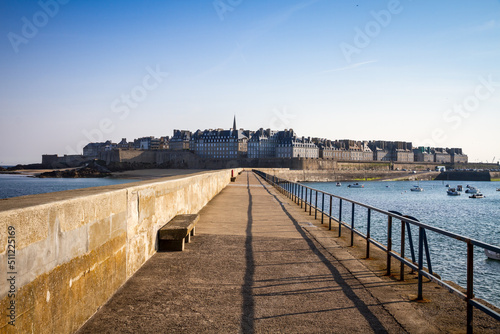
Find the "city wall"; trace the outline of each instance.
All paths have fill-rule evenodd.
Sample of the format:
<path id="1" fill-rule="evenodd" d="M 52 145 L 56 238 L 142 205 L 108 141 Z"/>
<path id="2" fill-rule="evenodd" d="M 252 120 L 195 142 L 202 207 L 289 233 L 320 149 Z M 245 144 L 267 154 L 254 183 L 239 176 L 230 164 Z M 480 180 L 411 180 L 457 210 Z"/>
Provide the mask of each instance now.
<path id="1" fill-rule="evenodd" d="M 233 168 L 239 167 L 250 168 L 287 168 L 295 170 L 301 170 L 330 171 L 335 169 L 340 170 L 377 170 L 386 171 L 399 169 L 418 170 L 434 169 L 437 163 L 417 163 L 413 162 L 405 163 L 398 162 L 366 161 L 338 161 L 330 159 L 304 158 L 265 158 L 253 159 L 249 158 L 227 159 L 206 159 L 198 157 L 194 153 L 187 151 L 159 150 L 155 151 L 133 150 L 113 150 L 100 153 L 99 158 L 109 164 L 121 164 L 143 168 L 147 165 L 168 168 L 214 169 Z"/>
<path id="2" fill-rule="evenodd" d="M 156 252 L 157 246 L 156 238 L 158 229 L 177 214 L 196 213 L 230 182 L 231 170 L 219 170 L 157 180 L 28 196 L 0 201 L 0 293 L 0 333 L 72 333 L 84 324 L 113 294 L 122 285 Z M 15 239 L 15 255 L 7 244 Z M 12 268 L 7 266 L 7 260 L 16 259 Z M 15 314 L 15 319 L 8 318 L 8 314 Z M 8 323 L 14 319 L 15 327 Z"/>

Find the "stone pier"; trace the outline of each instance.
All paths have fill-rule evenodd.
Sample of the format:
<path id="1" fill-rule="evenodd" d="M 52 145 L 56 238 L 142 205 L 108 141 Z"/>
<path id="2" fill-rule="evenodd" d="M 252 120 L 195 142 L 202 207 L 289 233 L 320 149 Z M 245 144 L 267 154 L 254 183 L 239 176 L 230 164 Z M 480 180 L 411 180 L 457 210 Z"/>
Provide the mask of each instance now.
<path id="1" fill-rule="evenodd" d="M 369 265 L 370 260 L 361 259 L 323 224 L 273 188 L 251 172 L 244 172 L 201 210 L 196 235 L 182 252 L 156 253 L 78 333 L 241 333 L 433 333 L 465 331 L 465 303 L 430 282 L 426 282 L 426 304 L 413 301 L 416 292 L 415 274 L 405 282 L 399 282 L 396 277 L 383 276 L 383 268 Z M 477 323 L 486 322 L 481 330 L 492 332 L 500 328 L 495 322 L 479 319 Z"/>

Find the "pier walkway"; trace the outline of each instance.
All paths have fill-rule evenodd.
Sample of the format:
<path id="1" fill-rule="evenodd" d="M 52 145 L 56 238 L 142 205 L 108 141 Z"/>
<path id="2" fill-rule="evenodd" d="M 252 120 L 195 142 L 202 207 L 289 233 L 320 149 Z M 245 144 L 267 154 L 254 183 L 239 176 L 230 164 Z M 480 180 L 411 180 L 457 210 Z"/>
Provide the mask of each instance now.
<path id="1" fill-rule="evenodd" d="M 319 222 L 251 172 L 244 172 L 201 210 L 196 234 L 183 252 L 156 253 L 77 333 L 312 333 L 368 333 L 441 332 L 425 319 L 415 303 L 393 289 L 397 280 L 383 279 L 352 256 L 332 238 L 326 238 Z"/>

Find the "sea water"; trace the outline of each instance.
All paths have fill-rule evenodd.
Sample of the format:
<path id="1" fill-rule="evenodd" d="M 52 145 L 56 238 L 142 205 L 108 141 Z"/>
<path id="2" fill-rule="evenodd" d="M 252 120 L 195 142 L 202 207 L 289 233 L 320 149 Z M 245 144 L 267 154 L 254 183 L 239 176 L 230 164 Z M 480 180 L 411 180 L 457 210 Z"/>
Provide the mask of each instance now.
<path id="1" fill-rule="evenodd" d="M 76 189 L 109 185 L 131 182 L 136 182 L 137 180 L 106 178 L 37 178 L 29 176 L 17 174 L 0 174 L 0 199 L 28 195 Z"/>
<path id="2" fill-rule="evenodd" d="M 500 186 L 500 182 L 454 181 L 419 181 L 395 181 L 393 182 L 361 182 L 365 188 L 348 188 L 346 182 L 339 188 L 332 182 L 316 183 L 304 183 L 308 186 L 375 207 L 387 211 L 391 210 L 414 217 L 426 224 L 467 237 L 488 243 L 500 247 L 500 191 L 496 191 Z M 427 235 L 431 256 L 432 269 L 441 276 L 443 280 L 450 280 L 466 288 L 466 257 L 467 247 L 465 243 L 428 230 Z M 474 254 L 474 292 L 476 296 L 500 307 L 500 261 L 487 259 L 482 248 L 476 246 Z M 387 245 L 387 216 L 373 211 L 371 217 L 371 237 Z M 356 205 L 354 215 L 355 227 L 366 235 L 367 217 L 367 209 Z M 393 249 L 399 253 L 400 222 L 393 219 Z M 471 199 L 465 191 L 467 185 L 476 186 L 485 197 L 481 199 Z M 352 207 L 350 203 L 344 202 L 342 208 L 342 220 L 350 225 Z M 462 185 L 464 190 L 460 196 L 450 196 L 446 194 L 448 182 L 451 187 Z M 339 217 L 339 200 L 334 198 L 332 204 L 332 216 Z M 418 249 L 418 229 L 414 226 L 411 231 L 416 253 Z M 425 190 L 422 192 L 413 192 L 409 190 L 415 185 L 419 185 Z M 325 212 L 329 212 L 329 199 L 325 197 Z M 318 194 L 318 207 L 322 208 L 322 197 Z M 410 256 L 407 240 L 405 251 L 406 258 Z M 315 197 L 313 192 L 313 205 Z"/>

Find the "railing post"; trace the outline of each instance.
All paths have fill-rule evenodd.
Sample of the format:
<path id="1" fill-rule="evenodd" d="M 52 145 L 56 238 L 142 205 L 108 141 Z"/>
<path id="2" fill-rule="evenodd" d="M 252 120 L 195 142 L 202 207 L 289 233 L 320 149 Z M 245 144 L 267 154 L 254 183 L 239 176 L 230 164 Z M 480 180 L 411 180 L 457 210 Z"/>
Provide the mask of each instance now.
<path id="1" fill-rule="evenodd" d="M 324 222 L 324 199 L 325 195 L 324 197 L 325 193 L 323 191 L 322 194 L 322 202 L 321 217 L 321 224 L 325 223 Z"/>
<path id="2" fill-rule="evenodd" d="M 304 212 L 307 212 L 307 189 L 305 186 L 304 188 L 306 191 L 306 201 L 304 203 Z"/>
<path id="3" fill-rule="evenodd" d="M 304 201 L 303 199 L 304 197 L 303 198 L 304 194 L 304 188 L 301 184 L 300 187 L 300 206 L 302 209 Z"/>
<path id="4" fill-rule="evenodd" d="M 405 223 L 402 219 L 401 222 L 401 253 L 400 251 L 401 258 L 403 258 L 404 260 L 405 254 Z M 400 280 L 403 281 L 404 281 L 404 262 L 401 261 L 400 266 Z"/>
<path id="5" fill-rule="evenodd" d="M 371 209 L 368 209 L 367 218 L 367 236 L 366 243 L 367 241 L 366 248 L 366 258 L 368 259 L 370 256 L 370 242 L 371 232 L 370 234 L 371 226 Z"/>
<path id="6" fill-rule="evenodd" d="M 294 182 L 292 185 L 292 199 L 294 202 L 295 204 L 296 202 L 297 197 L 296 194 L 296 185 Z"/>
<path id="7" fill-rule="evenodd" d="M 330 195 L 329 210 L 329 230 L 331 230 L 332 214 L 332 195 Z"/>
<path id="8" fill-rule="evenodd" d="M 309 199 L 309 215 L 312 215 L 312 189 L 310 189 L 309 194 L 310 194 Z"/>
<path id="9" fill-rule="evenodd" d="M 422 300 L 423 298 L 423 286 L 422 288 L 423 280 L 423 274 L 422 276 L 423 266 L 423 227 L 419 227 L 419 237 L 418 264 L 418 291 L 417 300 Z"/>
<path id="10" fill-rule="evenodd" d="M 351 225 L 351 238 L 350 245 L 353 246 L 354 238 L 354 223 L 355 209 L 355 205 L 356 204 L 352 203 L 352 208 Z"/>
<path id="11" fill-rule="evenodd" d="M 318 192 L 316 189 L 315 196 L 315 220 L 317 219 L 318 205 L 317 200 L 318 202 Z"/>
<path id="12" fill-rule="evenodd" d="M 429 272 L 431 275 L 433 274 L 431 261 L 429 248 L 427 238 L 426 232 L 424 229 L 424 246 L 426 257 L 427 265 Z"/>
<path id="13" fill-rule="evenodd" d="M 295 194 L 294 201 L 297 205 L 298 203 L 299 187 L 297 183 L 294 183 L 294 196 Z"/>
<path id="14" fill-rule="evenodd" d="M 339 208 L 339 226 L 338 237 L 341 237 L 342 217 L 342 199 L 340 199 Z"/>
<path id="15" fill-rule="evenodd" d="M 414 249 L 413 240 L 412 238 L 410 225 L 407 221 L 406 223 L 406 227 L 408 232 L 408 236 L 410 249 L 412 260 L 413 263 L 416 263 L 416 259 Z M 414 273 L 413 268 L 411 268 L 411 273 Z"/>
<path id="16" fill-rule="evenodd" d="M 390 276 L 391 274 L 391 261 L 392 241 L 392 216 L 388 216 L 388 230 L 387 249 L 387 276 Z"/>
<path id="17" fill-rule="evenodd" d="M 467 294 L 466 298 L 467 304 L 467 333 L 473 333 L 473 306 L 470 302 L 473 297 L 473 271 L 474 273 L 473 266 L 474 263 L 473 258 L 473 245 L 469 240 L 467 243 Z"/>

